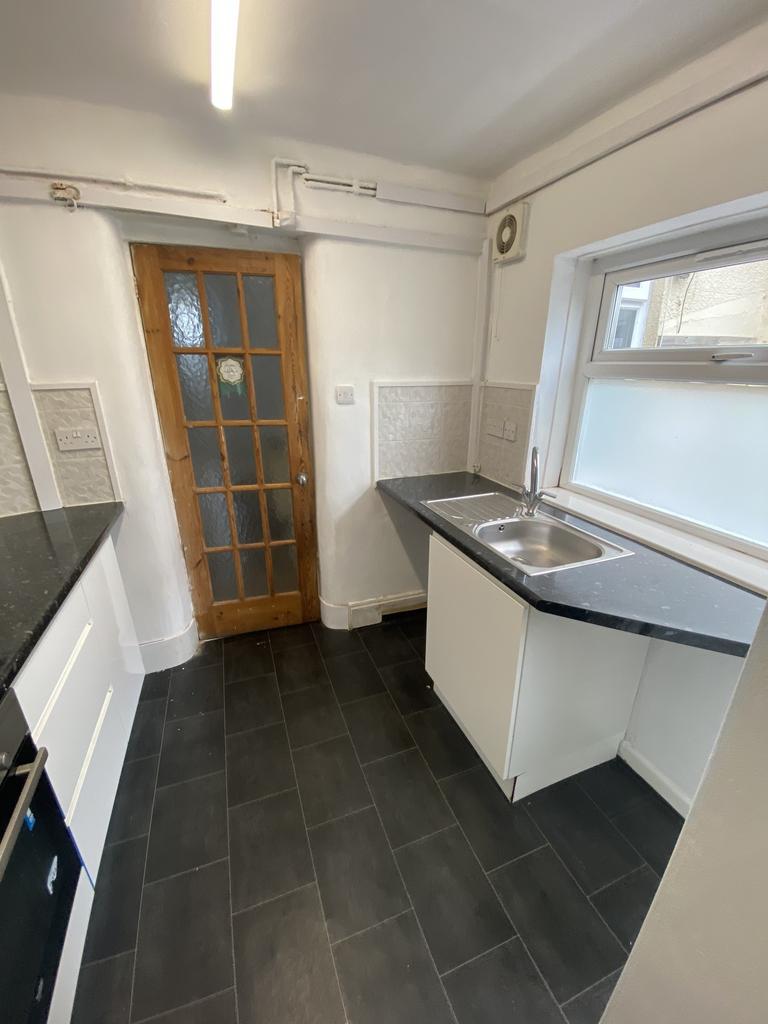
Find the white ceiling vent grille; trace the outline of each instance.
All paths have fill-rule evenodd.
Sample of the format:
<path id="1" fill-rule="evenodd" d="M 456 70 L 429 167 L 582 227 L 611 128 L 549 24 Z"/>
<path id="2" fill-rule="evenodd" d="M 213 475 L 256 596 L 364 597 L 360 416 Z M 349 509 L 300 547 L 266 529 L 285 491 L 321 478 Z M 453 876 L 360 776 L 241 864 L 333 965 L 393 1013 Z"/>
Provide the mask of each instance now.
<path id="1" fill-rule="evenodd" d="M 527 203 L 518 203 L 502 212 L 496 222 L 494 237 L 493 259 L 495 263 L 503 263 L 522 259 L 525 254 L 529 207 Z"/>

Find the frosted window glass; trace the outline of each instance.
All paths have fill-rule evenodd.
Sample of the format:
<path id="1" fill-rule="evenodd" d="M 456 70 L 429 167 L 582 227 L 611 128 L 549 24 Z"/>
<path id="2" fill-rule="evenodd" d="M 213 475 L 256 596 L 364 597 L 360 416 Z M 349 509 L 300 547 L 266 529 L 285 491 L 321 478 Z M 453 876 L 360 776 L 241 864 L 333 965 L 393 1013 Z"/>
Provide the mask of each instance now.
<path id="1" fill-rule="evenodd" d="M 768 386 L 613 380 L 591 380 L 588 387 L 573 476 L 574 482 L 768 546 Z"/>

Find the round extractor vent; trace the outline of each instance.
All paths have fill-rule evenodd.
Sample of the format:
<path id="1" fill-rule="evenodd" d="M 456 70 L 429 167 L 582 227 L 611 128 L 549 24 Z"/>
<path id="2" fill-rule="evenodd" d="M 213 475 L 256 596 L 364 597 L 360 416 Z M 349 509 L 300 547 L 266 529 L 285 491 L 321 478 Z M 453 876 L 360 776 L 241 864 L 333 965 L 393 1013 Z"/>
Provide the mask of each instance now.
<path id="1" fill-rule="evenodd" d="M 514 214 L 510 213 L 502 218 L 499 223 L 496 234 L 496 244 L 497 252 L 502 255 L 508 254 L 514 245 L 518 231 L 518 225 L 517 218 Z"/>

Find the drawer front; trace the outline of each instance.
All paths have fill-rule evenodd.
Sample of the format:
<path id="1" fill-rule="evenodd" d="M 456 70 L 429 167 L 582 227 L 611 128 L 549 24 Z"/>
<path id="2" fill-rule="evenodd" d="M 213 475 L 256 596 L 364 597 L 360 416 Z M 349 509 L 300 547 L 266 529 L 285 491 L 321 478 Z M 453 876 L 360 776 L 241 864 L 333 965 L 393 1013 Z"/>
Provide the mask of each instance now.
<path id="1" fill-rule="evenodd" d="M 443 700 L 484 759 L 500 779 L 507 779 L 521 658 L 525 637 L 527 607 L 444 541 L 432 535 L 430 542 L 426 668 Z"/>

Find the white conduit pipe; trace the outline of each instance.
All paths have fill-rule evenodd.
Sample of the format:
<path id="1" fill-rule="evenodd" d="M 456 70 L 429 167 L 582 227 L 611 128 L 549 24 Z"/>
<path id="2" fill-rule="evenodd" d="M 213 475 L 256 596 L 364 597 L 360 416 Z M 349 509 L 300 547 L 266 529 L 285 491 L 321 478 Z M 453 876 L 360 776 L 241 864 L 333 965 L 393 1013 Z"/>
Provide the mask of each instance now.
<path id="1" fill-rule="evenodd" d="M 129 178 L 112 178 L 54 171 L 32 170 L 18 168 L 0 167 L 0 176 L 39 180 L 61 180 L 71 183 L 83 183 L 147 192 L 172 195 L 183 197 L 213 200 L 224 203 L 228 200 L 224 194 L 207 191 L 187 189 L 173 186 L 159 185 L 134 181 Z"/>

